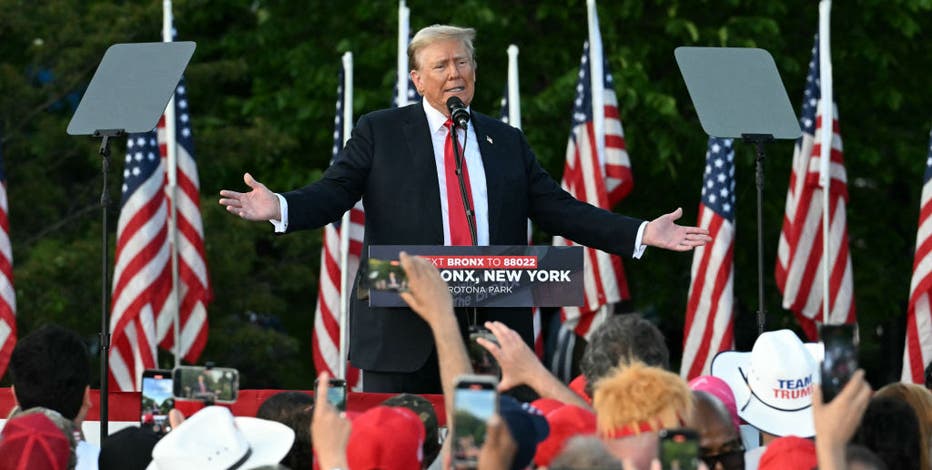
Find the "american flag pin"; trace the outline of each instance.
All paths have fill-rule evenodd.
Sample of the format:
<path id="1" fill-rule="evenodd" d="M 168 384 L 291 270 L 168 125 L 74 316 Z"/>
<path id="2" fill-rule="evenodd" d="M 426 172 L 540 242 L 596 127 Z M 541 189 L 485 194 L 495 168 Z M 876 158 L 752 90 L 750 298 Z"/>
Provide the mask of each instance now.
<path id="1" fill-rule="evenodd" d="M 493 144 L 494 143 L 492 138 L 490 136 L 486 136 L 486 138 L 489 143 L 489 144 Z"/>

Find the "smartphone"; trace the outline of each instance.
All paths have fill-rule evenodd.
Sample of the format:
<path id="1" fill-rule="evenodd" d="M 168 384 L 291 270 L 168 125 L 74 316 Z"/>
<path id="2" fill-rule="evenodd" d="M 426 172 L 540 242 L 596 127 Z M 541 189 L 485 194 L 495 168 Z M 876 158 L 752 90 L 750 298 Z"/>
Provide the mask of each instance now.
<path id="1" fill-rule="evenodd" d="M 824 354 L 821 366 L 821 388 L 824 402 L 829 402 L 838 394 L 858 367 L 857 355 L 858 356 L 855 325 L 851 324 L 836 325 L 822 324 L 819 329 L 820 338 L 824 348 Z"/>
<path id="2" fill-rule="evenodd" d="M 659 450 L 661 466 L 662 470 L 694 470 L 698 468 L 699 446 L 699 435 L 695 430 L 679 428 L 681 429 L 664 429 L 659 432 Z"/>
<path id="3" fill-rule="evenodd" d="M 171 430 L 168 415 L 169 411 L 174 407 L 172 370 L 165 370 L 146 369 L 142 374 L 140 420 L 140 427 L 148 428 L 159 434 L 164 434 Z"/>
<path id="4" fill-rule="evenodd" d="M 478 457 L 486 436 L 487 421 L 498 409 L 498 395 L 496 389 L 498 382 L 495 377 L 483 375 L 462 375 L 456 378 L 453 401 L 453 422 L 452 433 L 453 463 L 455 468 L 475 468 L 478 462 Z"/>
<path id="5" fill-rule="evenodd" d="M 346 411 L 347 388 L 345 380 L 332 378 L 328 380 L 327 397 L 327 402 L 340 411 Z M 314 389 L 317 390 L 318 381 L 316 378 L 314 384 Z"/>
<path id="6" fill-rule="evenodd" d="M 366 279 L 370 289 L 377 290 L 406 291 L 408 287 L 408 282 L 406 274 L 398 260 L 386 260 L 373 258 L 369 258 Z"/>
<path id="7" fill-rule="evenodd" d="M 173 395 L 175 399 L 199 400 L 209 403 L 234 403 L 237 398 L 239 387 L 239 374 L 237 370 L 232 368 L 221 368 L 215 367 L 209 368 L 201 366 L 179 366 L 172 370 L 173 384 Z"/>
<path id="8" fill-rule="evenodd" d="M 494 335 L 490 330 L 476 326 L 471 326 L 467 350 L 469 358 L 475 373 L 481 375 L 488 375 L 501 378 L 501 368 L 492 354 L 476 341 L 479 337 L 498 345 L 498 341 Z"/>

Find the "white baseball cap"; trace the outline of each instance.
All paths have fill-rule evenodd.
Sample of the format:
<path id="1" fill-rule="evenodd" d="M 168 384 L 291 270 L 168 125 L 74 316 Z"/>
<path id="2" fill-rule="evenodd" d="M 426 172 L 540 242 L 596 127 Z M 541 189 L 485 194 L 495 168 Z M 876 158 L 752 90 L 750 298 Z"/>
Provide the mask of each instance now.
<path id="1" fill-rule="evenodd" d="M 286 425 L 273 421 L 249 417 L 234 417 L 228 408 L 217 406 L 208 406 L 197 412 L 170 432 L 155 445 L 152 452 L 152 461 L 146 470 L 167 470 L 196 469 L 200 470 L 227 469 L 246 469 L 266 465 L 277 465 L 290 449 L 294 440 L 294 431 Z"/>
<path id="2" fill-rule="evenodd" d="M 734 393 L 739 417 L 757 429 L 776 436 L 787 436 L 812 437 L 815 433 L 811 406 L 813 388 L 820 385 L 820 369 L 818 365 L 823 356 L 821 343 L 802 343 L 795 333 L 787 329 L 762 333 L 757 339 L 751 352 L 724 351 L 714 357 L 711 367 L 711 374 L 726 381 Z"/>

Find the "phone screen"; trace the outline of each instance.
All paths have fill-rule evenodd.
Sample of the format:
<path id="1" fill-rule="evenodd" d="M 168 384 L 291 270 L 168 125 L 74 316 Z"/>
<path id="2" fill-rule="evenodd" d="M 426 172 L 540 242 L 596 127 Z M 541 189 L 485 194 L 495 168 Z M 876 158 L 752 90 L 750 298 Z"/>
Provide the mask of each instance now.
<path id="1" fill-rule="evenodd" d="M 821 325 L 819 332 L 824 348 L 824 354 L 821 366 L 821 387 L 824 401 L 828 402 L 838 394 L 858 367 L 857 350 L 855 339 L 855 327 L 851 324 L 845 325 Z"/>
<path id="2" fill-rule="evenodd" d="M 237 369 L 227 368 L 211 368 L 187 366 L 180 366 L 173 370 L 174 385 L 172 394 L 177 398 L 210 402 L 232 403 L 236 401 L 239 387 L 239 377 Z"/>
<path id="3" fill-rule="evenodd" d="M 149 428 L 157 433 L 164 434 L 171 430 L 168 418 L 168 413 L 174 406 L 172 372 L 167 370 L 145 370 L 142 377 L 141 394 L 140 426 Z"/>
<path id="4" fill-rule="evenodd" d="M 458 383 L 454 393 L 453 436 L 453 457 L 455 465 L 473 465 L 477 463 L 480 450 L 485 440 L 487 421 L 496 412 L 498 399 L 494 380 L 464 380 Z"/>
<path id="5" fill-rule="evenodd" d="M 386 290 L 403 291 L 408 289 L 408 281 L 405 273 L 398 260 L 386 260 L 369 258 L 366 278 L 369 288 L 375 290 Z"/>
<path id="6" fill-rule="evenodd" d="M 660 452 L 661 468 L 664 470 L 692 470 L 698 468 L 699 443 L 698 434 L 694 431 L 685 429 L 665 429 L 660 432 Z"/>
<path id="7" fill-rule="evenodd" d="M 335 408 L 340 411 L 346 411 L 346 400 L 347 398 L 346 383 L 343 379 L 329 379 L 327 391 L 327 402 L 331 404 Z M 314 387 L 316 391 L 318 382 L 315 378 Z"/>

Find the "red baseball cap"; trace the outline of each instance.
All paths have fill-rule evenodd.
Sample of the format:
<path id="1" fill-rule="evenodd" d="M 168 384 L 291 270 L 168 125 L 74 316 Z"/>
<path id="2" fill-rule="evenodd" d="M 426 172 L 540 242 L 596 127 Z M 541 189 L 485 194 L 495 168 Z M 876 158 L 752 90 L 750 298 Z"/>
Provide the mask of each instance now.
<path id="1" fill-rule="evenodd" d="M 15 418 L 7 422 L 0 436 L 0 468 L 12 470 L 65 470 L 68 466 L 71 450 L 68 438 L 49 418 L 40 413 L 32 413 Z"/>
<path id="2" fill-rule="evenodd" d="M 373 469 L 386 470 L 404 470 L 421 468 L 423 457 L 422 448 L 425 436 L 424 426 L 416 414 L 409 409 L 397 407 L 377 406 L 357 416 L 352 422 L 352 428 L 347 449 L 348 466 L 352 470 L 369 470 Z"/>
<path id="3" fill-rule="evenodd" d="M 550 434 L 546 439 L 538 444 L 534 459 L 535 464 L 539 466 L 549 466 L 550 462 L 562 451 L 567 441 L 574 436 L 585 435 L 594 435 L 597 430 L 596 416 L 592 411 L 573 405 L 565 405 L 545 415 L 550 428 Z"/>
<path id="4" fill-rule="evenodd" d="M 811 470 L 817 466 L 817 457 L 814 443 L 810 440 L 795 436 L 786 436 L 773 440 L 767 447 L 760 459 L 758 469 L 763 470 L 795 469 L 804 470 Z"/>

